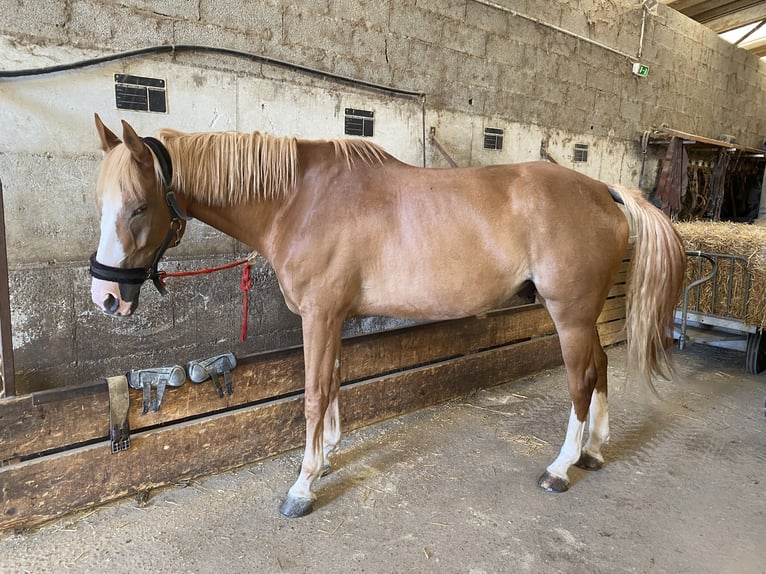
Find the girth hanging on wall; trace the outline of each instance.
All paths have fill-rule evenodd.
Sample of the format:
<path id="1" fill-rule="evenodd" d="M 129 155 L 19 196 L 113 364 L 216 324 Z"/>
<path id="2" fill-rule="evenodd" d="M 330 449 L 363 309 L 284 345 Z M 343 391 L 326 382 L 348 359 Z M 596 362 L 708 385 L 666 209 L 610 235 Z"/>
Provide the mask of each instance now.
<path id="1" fill-rule="evenodd" d="M 710 195 L 709 208 L 705 215 L 713 221 L 719 221 L 721 216 L 721 210 L 723 202 L 725 184 L 727 176 L 727 172 L 731 157 L 727 150 L 721 149 L 718 154 L 718 159 L 713 170 L 710 187 Z"/>
<path id="2" fill-rule="evenodd" d="M 681 208 L 682 200 L 686 193 L 688 185 L 688 157 L 681 138 L 673 136 L 670 142 L 665 156 L 657 189 L 657 196 L 661 202 L 662 210 L 669 216 L 677 215 Z"/>

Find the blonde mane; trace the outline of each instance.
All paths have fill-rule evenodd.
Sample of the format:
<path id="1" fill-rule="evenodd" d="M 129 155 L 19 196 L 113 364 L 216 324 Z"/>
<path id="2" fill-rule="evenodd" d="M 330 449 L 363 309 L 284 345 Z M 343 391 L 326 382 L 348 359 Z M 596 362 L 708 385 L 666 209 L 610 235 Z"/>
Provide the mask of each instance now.
<path id="1" fill-rule="evenodd" d="M 163 128 L 158 134 L 173 158 L 174 170 L 173 185 L 195 199 L 210 205 L 230 205 L 256 200 L 270 200 L 284 197 L 292 193 L 296 185 L 298 170 L 298 139 L 290 137 L 277 137 L 259 133 L 221 132 L 186 133 Z M 388 155 L 384 150 L 375 144 L 361 140 L 331 140 L 336 156 L 345 160 L 349 169 L 353 168 L 355 159 L 360 159 L 366 164 L 381 163 Z"/>

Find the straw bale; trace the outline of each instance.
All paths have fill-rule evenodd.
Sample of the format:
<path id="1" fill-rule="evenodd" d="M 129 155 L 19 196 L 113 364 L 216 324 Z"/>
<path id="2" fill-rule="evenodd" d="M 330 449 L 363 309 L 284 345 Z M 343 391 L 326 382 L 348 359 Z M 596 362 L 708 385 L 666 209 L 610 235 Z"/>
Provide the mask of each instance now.
<path id="1" fill-rule="evenodd" d="M 766 228 L 752 225 L 728 222 L 677 222 L 676 228 L 683 239 L 687 250 L 715 254 L 734 255 L 746 258 L 746 263 L 737 260 L 719 259 L 717 282 L 707 282 L 690 293 L 689 307 L 703 313 L 742 321 L 746 324 L 766 329 Z M 710 271 L 709 264 L 691 256 L 687 263 L 687 284 Z"/>

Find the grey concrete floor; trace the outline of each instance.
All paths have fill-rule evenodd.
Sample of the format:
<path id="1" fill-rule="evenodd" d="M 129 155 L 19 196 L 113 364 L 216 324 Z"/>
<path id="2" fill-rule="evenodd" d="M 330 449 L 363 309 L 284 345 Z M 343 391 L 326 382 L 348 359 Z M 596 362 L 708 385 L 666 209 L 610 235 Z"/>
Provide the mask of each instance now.
<path id="1" fill-rule="evenodd" d="M 744 354 L 696 346 L 675 354 L 679 370 L 677 381 L 658 384 L 663 400 L 650 399 L 625 382 L 625 348 L 620 346 L 609 350 L 611 441 L 605 449 L 608 464 L 600 472 L 572 471 L 573 487 L 565 494 L 546 494 L 536 486 L 537 477 L 556 455 L 564 435 L 568 410 L 564 370 L 556 369 L 347 434 L 333 472 L 318 483 L 319 501 L 313 514 L 298 520 L 284 519 L 276 510 L 296 474 L 301 453 L 293 452 L 237 470 L 155 492 L 146 500 L 132 499 L 66 517 L 34 531 L 6 536 L 0 543 L 0 570 L 4 573 L 221 573 L 493 573 L 508 572 L 625 573 L 766 573 L 766 422 L 763 417 L 766 375 L 752 376 L 744 371 Z"/>

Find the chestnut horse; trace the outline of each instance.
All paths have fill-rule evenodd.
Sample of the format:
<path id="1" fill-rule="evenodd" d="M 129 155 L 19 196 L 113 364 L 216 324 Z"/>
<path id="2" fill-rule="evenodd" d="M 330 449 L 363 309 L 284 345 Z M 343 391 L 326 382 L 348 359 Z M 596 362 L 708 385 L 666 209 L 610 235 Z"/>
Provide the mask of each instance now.
<path id="1" fill-rule="evenodd" d="M 538 480 L 544 490 L 560 492 L 569 488 L 568 469 L 574 464 L 593 470 L 603 466 L 602 445 L 608 438 L 607 361 L 595 325 L 625 254 L 631 220 L 635 241 L 628 301 L 627 337 L 632 368 L 651 387 L 651 378 L 669 374 L 667 348 L 672 342 L 672 322 L 685 268 L 684 246 L 667 218 L 633 189 L 609 186 L 569 169 L 545 162 L 450 169 L 429 169 L 405 165 L 374 144 L 359 140 L 306 141 L 251 133 L 185 133 L 161 129 L 156 138 L 141 138 L 124 120 L 122 141 L 95 116 L 105 158 L 96 184 L 101 236 L 91 263 L 93 302 L 109 315 L 128 316 L 135 310 L 142 281 L 157 278 L 157 263 L 166 249 L 180 241 L 186 217 L 195 217 L 257 250 L 272 264 L 289 310 L 301 316 L 304 338 L 306 447 L 298 479 L 290 488 L 280 512 L 292 518 L 310 513 L 315 496 L 312 486 L 328 466 L 328 457 L 340 441 L 338 395 L 342 322 L 352 315 L 381 315 L 415 319 L 450 319 L 485 313 L 531 281 L 553 320 L 560 339 L 572 404 L 565 440 L 559 454 Z"/>

